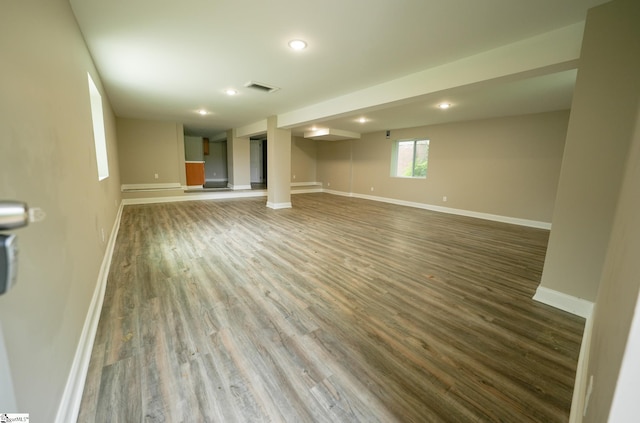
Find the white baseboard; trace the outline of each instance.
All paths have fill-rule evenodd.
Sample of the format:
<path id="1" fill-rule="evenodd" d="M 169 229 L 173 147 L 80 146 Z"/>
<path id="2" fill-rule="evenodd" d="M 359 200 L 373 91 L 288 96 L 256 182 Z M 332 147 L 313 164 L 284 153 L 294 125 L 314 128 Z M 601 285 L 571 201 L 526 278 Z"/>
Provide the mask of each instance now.
<path id="1" fill-rule="evenodd" d="M 569 422 L 572 423 L 582 423 L 585 401 L 585 397 L 588 380 L 588 374 L 589 355 L 593 322 L 592 316 L 594 305 L 592 302 L 541 286 L 539 286 L 533 298 L 534 300 L 584 318 L 586 319 L 577 366 Z"/>
<path id="2" fill-rule="evenodd" d="M 541 229 L 551 229 L 551 223 L 539 221 L 492 214 L 440 206 L 423 203 L 414 202 L 370 195 L 337 191 L 327 189 L 323 189 L 322 192 L 338 195 L 388 203 L 439 212 L 500 222 Z"/>
<path id="3" fill-rule="evenodd" d="M 84 323 L 83 328 L 76 350 L 74 358 L 56 416 L 55 423 L 75 422 L 79 412 L 87 374 L 104 298 L 107 281 L 123 208 L 123 203 L 121 202 L 107 245 L 99 273 L 97 282 Z"/>
<path id="4" fill-rule="evenodd" d="M 186 186 L 186 189 L 189 190 L 202 190 L 204 189 L 203 185 L 197 185 L 195 186 Z"/>
<path id="5" fill-rule="evenodd" d="M 121 192 L 134 191 L 156 191 L 169 190 L 182 189 L 182 185 L 179 183 L 149 183 L 145 184 L 121 184 Z"/>
<path id="6" fill-rule="evenodd" d="M 251 190 L 252 188 L 250 184 L 248 185 L 238 185 L 228 184 L 228 188 L 232 189 L 233 190 Z"/>
<path id="7" fill-rule="evenodd" d="M 594 304 L 590 301 L 576 297 L 557 291 L 545 287 L 539 286 L 537 289 L 533 299 L 537 301 L 551 306 L 584 318 L 588 318 L 592 313 Z"/>
<path id="8" fill-rule="evenodd" d="M 291 191 L 290 189 L 291 194 L 319 193 L 323 192 L 322 186 L 322 182 L 292 182 L 291 185 Z M 296 187 L 307 187 L 305 188 L 299 189 Z"/>
<path id="9" fill-rule="evenodd" d="M 584 415 L 585 399 L 588 381 L 588 373 L 589 355 L 593 325 L 593 316 L 589 314 L 586 319 L 577 366 L 570 412 L 569 423 L 581 423 Z"/>
<path id="10" fill-rule="evenodd" d="M 294 189 L 290 191 L 291 195 L 296 194 L 315 193 L 321 193 L 323 192 L 322 188 L 318 187 L 319 188 L 298 189 Z"/>
<path id="11" fill-rule="evenodd" d="M 207 182 L 228 182 L 228 178 L 224 178 L 212 179 L 207 178 L 206 181 Z"/>
<path id="12" fill-rule="evenodd" d="M 267 197 L 267 192 L 263 190 L 245 191 L 214 191 L 212 192 L 203 190 L 202 192 L 192 193 L 186 193 L 180 196 L 155 197 L 145 198 L 139 198 L 123 199 L 123 205 L 148 204 L 163 203 L 187 201 L 210 200 L 261 197 Z"/>
<path id="13" fill-rule="evenodd" d="M 302 186 L 322 186 L 322 182 L 291 182 L 291 187 Z"/>
<path id="14" fill-rule="evenodd" d="M 323 188 L 322 192 L 327 193 L 334 195 L 349 197 L 354 197 L 353 193 L 340 191 L 332 190 L 324 188 Z"/>
<path id="15" fill-rule="evenodd" d="M 276 210 L 281 209 L 292 208 L 292 206 L 291 202 L 275 203 L 267 201 L 267 207 Z"/>

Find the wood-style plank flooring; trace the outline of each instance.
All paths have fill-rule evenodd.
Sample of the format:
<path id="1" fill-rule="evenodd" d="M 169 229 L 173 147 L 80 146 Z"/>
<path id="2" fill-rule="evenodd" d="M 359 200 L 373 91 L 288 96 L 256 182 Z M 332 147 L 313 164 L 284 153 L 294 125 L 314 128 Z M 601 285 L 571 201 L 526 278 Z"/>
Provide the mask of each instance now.
<path id="1" fill-rule="evenodd" d="M 125 206 L 78 421 L 83 422 L 567 422 L 584 320 L 532 301 L 541 273 L 548 237 L 547 231 L 326 194 L 300 194 L 292 197 L 293 209 L 268 210 L 264 198 Z"/>

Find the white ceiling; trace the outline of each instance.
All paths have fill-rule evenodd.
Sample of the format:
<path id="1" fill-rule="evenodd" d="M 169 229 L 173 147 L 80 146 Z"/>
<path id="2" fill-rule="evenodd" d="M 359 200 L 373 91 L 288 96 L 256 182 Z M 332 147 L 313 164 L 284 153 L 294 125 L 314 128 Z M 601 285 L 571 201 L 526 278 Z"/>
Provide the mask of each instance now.
<path id="1" fill-rule="evenodd" d="M 588 9 L 608 0 L 326 0 L 313 2 L 306 0 L 133 0 L 69 0 L 102 79 L 107 95 L 117 116 L 182 122 L 189 133 L 209 135 L 251 124 L 273 115 L 290 114 L 341 98 L 356 92 L 434 68 L 584 21 Z M 530 113 L 569 108 L 575 75 L 574 65 L 525 74 L 518 78 L 505 78 L 439 90 L 394 102 L 374 101 L 334 113 L 326 110 L 315 119 L 288 126 L 298 135 L 313 124 L 363 133 L 379 130 L 513 114 Z M 244 87 L 250 80 L 282 88 L 274 93 L 257 92 Z M 286 42 L 295 38 L 305 39 L 309 45 L 305 51 L 296 52 L 289 49 Z M 444 112 L 433 107 L 438 101 L 449 101 L 455 106 Z M 223 91 L 234 87 L 240 94 L 229 98 Z M 365 125 L 354 121 L 362 115 L 369 119 Z M 205 108 L 210 114 L 202 117 L 195 112 Z"/>

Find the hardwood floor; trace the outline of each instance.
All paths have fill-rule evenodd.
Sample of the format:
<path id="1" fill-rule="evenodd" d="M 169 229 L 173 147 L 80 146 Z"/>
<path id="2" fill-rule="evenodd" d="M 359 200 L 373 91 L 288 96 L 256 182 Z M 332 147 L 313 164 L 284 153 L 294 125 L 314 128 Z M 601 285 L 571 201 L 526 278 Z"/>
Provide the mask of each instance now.
<path id="1" fill-rule="evenodd" d="M 540 279 L 548 236 L 547 231 L 326 194 L 300 194 L 292 197 L 293 209 L 275 211 L 265 207 L 264 198 L 125 206 L 78 422 L 567 422 L 584 320 L 530 300 Z"/>

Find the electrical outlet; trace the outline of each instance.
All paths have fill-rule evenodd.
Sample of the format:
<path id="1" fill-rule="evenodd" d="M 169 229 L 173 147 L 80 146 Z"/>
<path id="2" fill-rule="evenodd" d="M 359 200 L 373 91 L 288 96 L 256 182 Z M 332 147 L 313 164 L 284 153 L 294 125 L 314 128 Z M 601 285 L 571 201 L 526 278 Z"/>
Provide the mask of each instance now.
<path id="1" fill-rule="evenodd" d="M 447 196 L 443 196 L 442 200 L 443 202 L 447 202 Z"/>
<path id="2" fill-rule="evenodd" d="M 101 237 L 103 244 L 105 241 L 105 233 L 104 228 L 101 228 Z"/>
<path id="3" fill-rule="evenodd" d="M 293 177 L 294 181 L 296 179 L 296 175 L 294 173 Z"/>
<path id="4" fill-rule="evenodd" d="M 329 187 L 331 185 L 328 181 L 327 186 Z"/>
<path id="5" fill-rule="evenodd" d="M 217 173 L 215 172 L 214 171 L 213 176 L 217 176 Z"/>
<path id="6" fill-rule="evenodd" d="M 155 179 L 158 179 L 159 177 L 158 173 L 155 173 L 154 176 Z"/>
<path id="7" fill-rule="evenodd" d="M 373 192 L 374 191 L 374 187 L 371 187 L 370 190 L 371 191 Z"/>

